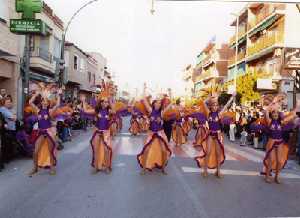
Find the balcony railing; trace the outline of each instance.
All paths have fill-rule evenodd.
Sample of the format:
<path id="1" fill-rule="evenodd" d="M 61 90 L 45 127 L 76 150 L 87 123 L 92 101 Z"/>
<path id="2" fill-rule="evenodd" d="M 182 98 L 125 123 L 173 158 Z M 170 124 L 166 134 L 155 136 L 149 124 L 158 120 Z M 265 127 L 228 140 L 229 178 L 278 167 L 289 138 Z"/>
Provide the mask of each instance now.
<path id="1" fill-rule="evenodd" d="M 246 53 L 247 52 L 243 51 L 239 53 L 238 52 L 237 61 L 238 62 L 239 62 L 245 58 L 246 54 Z M 229 66 L 235 64 L 235 60 L 236 61 L 235 55 L 233 56 L 229 59 L 228 64 Z"/>
<path id="2" fill-rule="evenodd" d="M 282 32 L 271 32 L 268 34 L 266 34 L 261 37 L 254 43 L 247 48 L 247 55 L 250 56 L 251 56 L 259 52 L 276 44 L 280 44 L 283 43 L 284 39 L 284 33 Z"/>
<path id="3" fill-rule="evenodd" d="M 246 25 L 244 26 L 240 26 L 239 29 L 238 39 L 240 39 L 246 34 L 247 28 L 246 30 Z M 230 39 L 229 41 L 230 45 L 235 44 L 236 40 L 236 34 L 234 34 Z"/>
<path id="4" fill-rule="evenodd" d="M 31 52 L 31 57 L 38 57 L 50 63 L 54 62 L 53 61 L 53 57 L 51 53 L 46 50 L 42 49 L 43 48 L 36 47 L 32 53 Z"/>
<path id="5" fill-rule="evenodd" d="M 196 79 L 197 82 L 208 79 L 209 78 L 217 76 L 216 74 L 215 76 L 214 70 L 216 69 L 212 68 L 208 69 L 210 70 L 204 71 L 200 74 L 202 75 L 197 76 Z"/>

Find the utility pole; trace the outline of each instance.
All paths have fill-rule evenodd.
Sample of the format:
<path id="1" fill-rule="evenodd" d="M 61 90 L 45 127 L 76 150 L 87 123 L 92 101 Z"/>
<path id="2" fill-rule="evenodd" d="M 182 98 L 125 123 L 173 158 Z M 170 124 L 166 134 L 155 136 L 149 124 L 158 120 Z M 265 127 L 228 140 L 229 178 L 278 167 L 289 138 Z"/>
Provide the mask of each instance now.
<path id="1" fill-rule="evenodd" d="M 24 108 L 26 104 L 26 101 L 28 97 L 29 93 L 29 84 L 30 66 L 31 48 L 31 42 L 32 36 L 31 34 L 27 34 L 26 36 L 25 34 L 25 43 L 24 50 L 23 59 L 21 67 L 22 77 L 22 96 L 21 105 L 23 106 L 19 107 L 23 110 L 18 114 L 22 117 L 19 118 L 23 118 L 23 114 Z"/>

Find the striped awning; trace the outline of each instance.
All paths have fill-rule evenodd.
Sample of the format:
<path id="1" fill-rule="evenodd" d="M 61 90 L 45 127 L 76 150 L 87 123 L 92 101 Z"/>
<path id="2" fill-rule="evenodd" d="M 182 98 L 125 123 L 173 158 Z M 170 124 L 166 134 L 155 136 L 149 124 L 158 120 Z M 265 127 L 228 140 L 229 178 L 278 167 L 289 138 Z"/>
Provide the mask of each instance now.
<path id="1" fill-rule="evenodd" d="M 251 31 L 250 31 L 248 35 L 250 36 L 248 37 L 251 37 L 257 33 L 264 30 L 265 29 L 269 27 L 278 20 L 279 17 L 280 19 L 280 14 L 274 14 L 274 15 L 268 18 L 262 23 Z"/>

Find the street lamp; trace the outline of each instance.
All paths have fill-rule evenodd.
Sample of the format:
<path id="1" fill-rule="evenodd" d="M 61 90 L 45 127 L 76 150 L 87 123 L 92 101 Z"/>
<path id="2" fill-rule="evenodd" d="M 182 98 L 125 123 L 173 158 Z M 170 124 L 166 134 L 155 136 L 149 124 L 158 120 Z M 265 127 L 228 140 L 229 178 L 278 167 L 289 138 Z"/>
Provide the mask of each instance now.
<path id="1" fill-rule="evenodd" d="M 80 12 L 88 6 L 94 3 L 100 1 L 98 0 L 90 0 L 90 1 L 86 3 L 82 6 L 76 11 L 68 22 L 66 27 L 63 33 L 62 38 L 61 54 L 60 69 L 60 79 L 59 84 L 61 88 L 64 84 L 64 75 L 65 71 L 64 64 L 65 64 L 64 57 L 64 52 L 65 52 L 64 48 L 66 36 L 68 30 L 72 22 Z"/>

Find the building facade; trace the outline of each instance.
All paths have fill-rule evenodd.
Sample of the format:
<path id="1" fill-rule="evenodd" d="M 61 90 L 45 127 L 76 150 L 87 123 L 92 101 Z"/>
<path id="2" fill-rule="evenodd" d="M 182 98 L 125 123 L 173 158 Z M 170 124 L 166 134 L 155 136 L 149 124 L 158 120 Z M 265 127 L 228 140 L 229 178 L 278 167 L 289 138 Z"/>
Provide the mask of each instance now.
<path id="1" fill-rule="evenodd" d="M 22 40 L 24 42 L 24 36 L 17 35 L 10 32 L 9 25 L 9 20 L 15 18 L 21 18 L 15 11 L 15 1 L 1 1 L 0 10 L 0 89 L 6 89 L 7 93 L 12 96 L 15 106 L 18 101 L 18 91 L 22 91 L 18 87 L 18 82 L 20 82 L 20 61 L 23 52 L 20 45 Z"/>
<path id="2" fill-rule="evenodd" d="M 190 98 L 194 96 L 194 84 L 193 80 L 192 76 L 193 78 L 194 68 L 191 66 L 193 65 L 188 65 L 183 71 L 183 80 L 185 85 L 184 90 L 185 88 L 186 97 L 188 97 Z"/>
<path id="3" fill-rule="evenodd" d="M 65 68 L 66 93 L 66 97 L 70 99 L 74 99 L 79 98 L 84 95 L 85 97 L 90 98 L 98 85 L 100 85 L 104 72 L 106 64 L 106 59 L 99 53 L 87 53 L 82 50 L 74 44 L 66 41 L 65 46 L 65 59 L 66 63 Z"/>
<path id="4" fill-rule="evenodd" d="M 228 66 L 228 60 L 230 56 L 232 51 L 227 43 L 222 43 L 216 42 L 211 40 L 204 49 L 200 53 L 197 57 L 197 64 L 195 67 L 192 78 L 195 83 L 195 92 L 196 96 L 203 91 L 205 91 L 218 86 L 223 83 L 227 76 Z"/>
<path id="5" fill-rule="evenodd" d="M 32 49 L 30 61 L 30 85 L 40 81 L 48 83 L 53 82 L 57 82 L 59 73 L 58 71 L 59 67 L 58 65 L 61 58 L 61 51 L 62 37 L 64 29 L 64 25 L 60 18 L 56 16 L 51 8 L 47 4 L 43 3 L 43 8 L 42 13 L 36 15 L 36 18 L 41 20 L 46 23 L 46 35 L 36 35 L 32 36 L 31 45 Z"/>
<path id="6" fill-rule="evenodd" d="M 235 33 L 238 32 L 238 40 L 236 40 L 236 33 L 230 40 L 229 44 L 233 50 L 238 49 L 238 56 L 233 55 L 230 60 L 228 81 L 226 85 L 232 85 L 235 73 L 237 76 L 237 91 L 243 95 L 242 102 L 247 103 L 259 100 L 261 95 L 267 93 L 276 93 L 284 90 L 290 96 L 292 93 L 293 82 L 290 71 L 284 70 L 284 56 L 287 49 L 300 47 L 300 38 L 298 32 L 300 20 L 300 14 L 295 4 L 284 4 L 250 3 L 238 15 L 239 19 L 235 20 L 232 25 L 235 27 Z M 248 86 L 244 86 L 241 84 L 248 84 Z M 240 21 L 238 26 L 236 21 Z M 289 106 L 292 104 L 289 101 Z"/>

